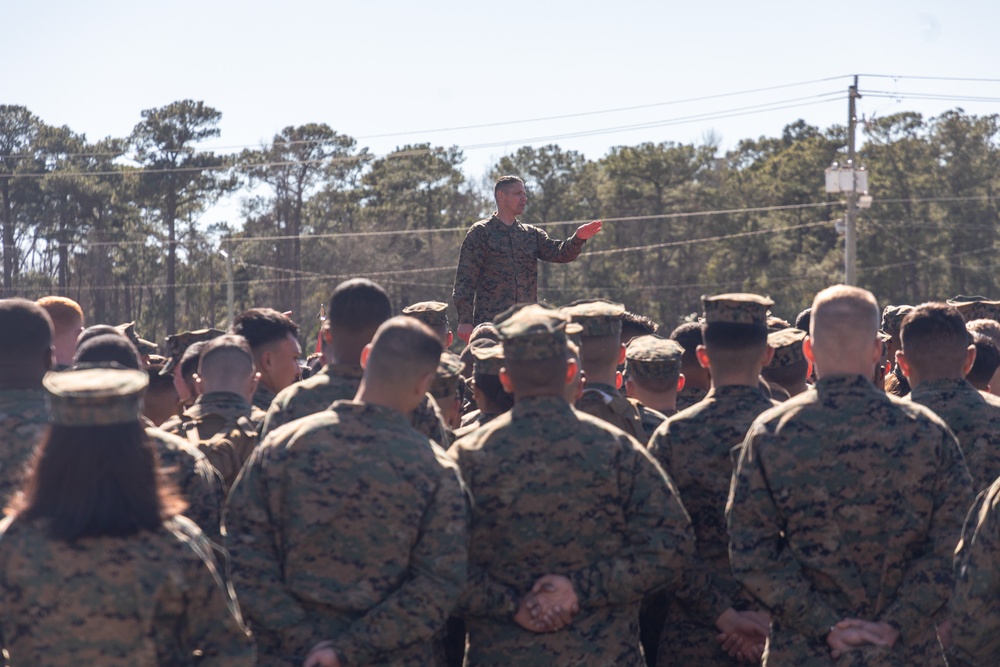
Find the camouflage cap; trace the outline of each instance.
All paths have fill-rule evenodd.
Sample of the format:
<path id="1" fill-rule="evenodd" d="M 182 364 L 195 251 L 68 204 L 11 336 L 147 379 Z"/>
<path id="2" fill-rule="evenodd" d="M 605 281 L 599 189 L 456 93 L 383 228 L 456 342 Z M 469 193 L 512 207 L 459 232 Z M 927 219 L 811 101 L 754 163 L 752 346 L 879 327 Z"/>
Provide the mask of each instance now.
<path id="1" fill-rule="evenodd" d="M 901 322 L 906 315 L 913 310 L 913 306 L 907 305 L 888 305 L 883 311 L 880 329 L 892 336 L 898 336 L 900 331 Z"/>
<path id="2" fill-rule="evenodd" d="M 226 332 L 212 328 L 179 333 L 166 338 L 165 348 L 169 358 L 160 375 L 170 374 L 180 361 L 187 348 L 195 342 L 208 341 L 225 334 Z"/>
<path id="3" fill-rule="evenodd" d="M 135 321 L 127 323 L 121 324 L 114 328 L 129 339 L 137 349 L 142 356 L 149 355 L 158 352 L 158 345 L 147 340 L 140 338 L 135 331 Z"/>
<path id="4" fill-rule="evenodd" d="M 597 337 L 620 336 L 622 329 L 622 318 L 625 312 L 625 308 L 623 304 L 600 299 L 579 300 L 562 307 L 560 311 L 574 323 L 582 327 L 581 335 L 587 337 Z"/>
<path id="5" fill-rule="evenodd" d="M 402 314 L 415 318 L 430 327 L 436 329 L 448 326 L 447 309 L 447 304 L 439 301 L 426 301 L 413 304 L 403 309 Z"/>
<path id="6" fill-rule="evenodd" d="M 43 379 L 43 385 L 47 391 L 47 399 L 50 423 L 71 426 L 99 426 L 135 422 L 139 420 L 142 409 L 142 397 L 149 382 L 147 372 L 127 369 L 117 365 L 91 365 L 87 364 L 60 372 L 49 372 Z"/>
<path id="7" fill-rule="evenodd" d="M 567 317 L 554 309 L 540 304 L 529 304 L 509 309 L 497 317 L 497 328 L 502 340 L 505 359 L 515 361 L 539 361 L 566 355 L 567 345 L 566 325 L 569 323 Z"/>
<path id="8" fill-rule="evenodd" d="M 768 345 L 775 350 L 774 355 L 768 367 L 772 369 L 787 367 L 805 360 L 802 343 L 808 334 L 804 331 L 794 328 L 788 328 L 780 331 L 773 332 L 768 335 Z"/>
<path id="9" fill-rule="evenodd" d="M 481 339 L 471 343 L 471 353 L 475 359 L 474 366 L 474 373 L 482 375 L 490 375 L 497 376 L 504 362 L 503 347 L 500 343 L 486 339 Z"/>
<path id="10" fill-rule="evenodd" d="M 946 301 L 948 304 L 954 306 L 962 315 L 964 319 L 968 322 L 980 319 L 987 319 L 996 321 L 1000 321 L 1000 301 L 993 301 L 981 296 L 966 296 L 960 295 Z"/>
<path id="11" fill-rule="evenodd" d="M 453 394 L 460 378 L 465 365 L 457 355 L 448 351 L 443 351 L 440 357 L 435 379 L 431 384 L 430 393 L 436 397 L 441 397 Z"/>
<path id="12" fill-rule="evenodd" d="M 758 326 L 766 328 L 767 324 L 768 310 L 775 303 L 769 298 L 751 293 L 732 293 L 701 297 L 704 311 L 704 319 L 706 324 L 722 323 L 743 324 Z"/>
<path id="13" fill-rule="evenodd" d="M 631 340 L 626 349 L 627 370 L 629 374 L 636 377 L 652 379 L 676 377 L 680 370 L 683 348 L 675 341 L 655 335 L 647 335 L 637 337 Z"/>

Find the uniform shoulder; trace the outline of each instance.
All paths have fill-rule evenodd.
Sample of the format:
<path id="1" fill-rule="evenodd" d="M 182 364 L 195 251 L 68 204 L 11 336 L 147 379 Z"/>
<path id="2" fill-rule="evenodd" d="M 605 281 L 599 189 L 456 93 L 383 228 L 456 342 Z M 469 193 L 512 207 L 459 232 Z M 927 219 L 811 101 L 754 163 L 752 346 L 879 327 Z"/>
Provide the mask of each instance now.
<path id="1" fill-rule="evenodd" d="M 886 397 L 892 405 L 896 407 L 901 413 L 911 420 L 921 422 L 926 422 L 943 429 L 948 430 L 947 423 L 930 408 L 908 398 L 902 398 L 886 393 Z"/>
<path id="2" fill-rule="evenodd" d="M 147 427 L 145 430 L 147 435 L 154 445 L 162 458 L 166 454 L 176 457 L 188 458 L 194 461 L 201 460 L 205 458 L 204 454 L 196 447 L 191 444 L 185 439 L 156 427 Z"/>

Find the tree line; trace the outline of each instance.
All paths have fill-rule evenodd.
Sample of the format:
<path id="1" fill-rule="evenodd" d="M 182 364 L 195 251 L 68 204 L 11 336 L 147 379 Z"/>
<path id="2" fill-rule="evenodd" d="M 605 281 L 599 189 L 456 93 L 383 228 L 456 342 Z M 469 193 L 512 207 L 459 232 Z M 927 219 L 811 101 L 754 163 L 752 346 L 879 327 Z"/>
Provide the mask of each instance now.
<path id="1" fill-rule="evenodd" d="M 260 304 L 294 312 L 308 339 L 316 336 L 317 316 L 335 281 L 365 275 L 384 285 L 399 307 L 422 299 L 449 301 L 458 251 L 468 225 L 492 211 L 492 179 L 506 173 L 522 176 L 530 196 L 524 221 L 543 225 L 552 236 L 565 239 L 580 221 L 604 217 L 606 226 L 572 265 L 540 266 L 539 297 L 556 305 L 585 297 L 611 297 L 671 328 L 698 310 L 700 294 L 739 291 L 766 293 L 776 300 L 776 314 L 792 319 L 822 287 L 843 280 L 843 240 L 834 221 L 843 215 L 843 202 L 824 191 L 823 168 L 846 159 L 846 127 L 817 128 L 799 120 L 786 126 L 780 136 L 745 139 L 726 151 L 710 140 L 697 145 L 665 141 L 615 147 L 597 160 L 555 145 L 522 148 L 501 158 L 482 179 L 465 176 L 460 148 L 413 143 L 379 157 L 322 122 L 286 128 L 261 147 L 223 155 L 203 147 L 219 135 L 220 112 L 199 101 L 185 100 L 143 111 L 130 136 L 92 141 L 68 128 L 51 126 L 22 106 L 0 105 L 0 247 L 3 295 L 33 298 L 54 292 L 79 300 L 93 322 L 138 321 L 140 334 L 156 341 L 177 330 L 227 324 L 227 270 L 232 269 L 236 311 Z M 1000 297 L 994 275 L 998 228 L 996 189 L 1000 172 L 999 115 L 974 116 L 958 108 L 930 118 L 908 111 L 865 122 L 858 162 L 867 168 L 874 204 L 859 215 L 858 282 L 888 303 L 914 303 L 964 294 Z M 242 195 L 240 220 L 205 227 L 198 219 L 220 196 Z"/>

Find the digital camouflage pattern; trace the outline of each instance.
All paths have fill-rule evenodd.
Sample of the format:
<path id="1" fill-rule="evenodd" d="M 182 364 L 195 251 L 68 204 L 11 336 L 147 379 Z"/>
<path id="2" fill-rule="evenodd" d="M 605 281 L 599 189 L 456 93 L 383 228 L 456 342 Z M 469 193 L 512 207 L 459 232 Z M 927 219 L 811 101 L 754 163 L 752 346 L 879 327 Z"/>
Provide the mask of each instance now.
<path id="1" fill-rule="evenodd" d="M 891 650 L 873 648 L 852 652 L 843 665 L 941 665 L 944 661 L 936 638 L 935 617 L 943 608 L 952 588 L 952 555 L 974 495 L 958 443 L 942 421 L 925 407 L 886 396 L 861 375 L 821 376 L 816 387 L 761 415 L 746 437 L 726 509 L 730 538 L 730 558 L 734 577 L 772 612 L 772 623 L 764 665 L 831 665 L 827 636 L 832 625 L 847 617 L 887 622 L 900 629 L 900 639 Z"/>
<path id="2" fill-rule="evenodd" d="M 403 415 L 378 405 L 342 401 L 319 413 L 294 421 L 271 433 L 246 464 L 229 498 L 227 513 L 227 546 L 232 556 L 232 580 L 258 642 L 261 665 L 299 665 L 316 642 L 330 640 L 344 665 L 391 665 L 421 667 L 434 664 L 434 635 L 440 630 L 465 585 L 467 560 L 467 506 L 458 470 L 441 449 L 413 430 Z"/>
<path id="3" fill-rule="evenodd" d="M 581 396 L 576 403 L 576 409 L 606 422 L 627 433 L 641 443 L 649 439 L 645 434 L 642 423 L 642 417 L 635 403 L 625 397 L 615 388 L 605 384 L 597 383 L 587 383 Z"/>
<path id="4" fill-rule="evenodd" d="M 553 358 L 567 354 L 567 327 L 570 323 L 569 319 L 558 311 L 540 304 L 530 304 L 522 307 L 516 307 L 498 316 L 496 326 L 501 338 L 504 358 L 514 361 L 539 361 Z"/>
<path id="5" fill-rule="evenodd" d="M 677 413 L 675 409 L 668 414 L 648 407 L 635 399 L 629 398 L 628 400 L 635 406 L 639 413 L 644 437 L 639 439 L 640 444 L 648 443 L 656 429 L 671 416 Z"/>
<path id="6" fill-rule="evenodd" d="M 627 373 L 632 377 L 655 379 L 664 379 L 677 378 L 680 372 L 681 360 L 684 349 L 675 341 L 654 335 L 647 335 L 634 338 L 626 346 L 626 361 Z"/>
<path id="7" fill-rule="evenodd" d="M 268 434 L 282 425 L 299 418 L 325 410 L 337 400 L 352 400 L 357 393 L 364 372 L 360 365 L 328 364 L 313 376 L 284 388 L 272 402 L 267 411 L 260 433 L 261 441 Z"/>
<path id="8" fill-rule="evenodd" d="M 883 311 L 880 329 L 885 332 L 891 337 L 899 337 L 902 320 L 915 308 L 909 305 L 888 305 Z"/>
<path id="9" fill-rule="evenodd" d="M 270 405 L 276 397 L 276 394 L 269 388 L 260 383 L 259 382 L 251 401 L 253 405 L 266 413 L 270 409 Z"/>
<path id="10" fill-rule="evenodd" d="M 447 303 L 436 301 L 425 301 L 413 304 L 403 309 L 402 314 L 412 317 L 425 324 L 433 330 L 447 328 L 449 324 L 447 316 Z"/>
<path id="11" fill-rule="evenodd" d="M 148 374 L 142 371 L 119 368 L 78 366 L 66 371 L 47 373 L 42 382 L 47 394 L 50 420 L 54 423 L 71 426 L 100 426 L 134 422 L 138 420 L 142 407 L 142 396 L 149 382 Z"/>
<path id="12" fill-rule="evenodd" d="M 147 424 L 146 433 L 157 452 L 159 464 L 165 475 L 188 505 L 183 515 L 195 522 L 207 537 L 220 543 L 221 518 L 223 499 L 223 481 L 220 475 L 201 451 L 187 441 Z"/>
<path id="13" fill-rule="evenodd" d="M 774 354 L 768 368 L 782 368 L 796 364 L 805 360 L 803 348 L 803 342 L 808 334 L 802 330 L 791 328 L 769 333 L 768 338 L 768 345 L 774 349 Z"/>
<path id="14" fill-rule="evenodd" d="M 988 488 L 1000 475 L 1000 397 L 980 392 L 965 380 L 954 380 L 943 379 L 923 382 L 911 390 L 909 399 L 929 408 L 943 420 L 958 439 L 967 467 L 972 477 L 974 489 L 978 492 Z"/>
<path id="15" fill-rule="evenodd" d="M 410 416 L 410 422 L 413 428 L 433 441 L 445 450 L 451 445 L 452 439 L 450 432 L 436 403 L 430 394 L 425 394 L 424 398 Z"/>
<path id="16" fill-rule="evenodd" d="M 599 337 L 620 336 L 622 331 L 622 317 L 625 312 L 625 308 L 622 304 L 600 299 L 589 299 L 587 300 L 579 300 L 560 308 L 560 312 L 569 317 L 571 321 L 581 326 L 580 335 L 586 337 Z"/>
<path id="17" fill-rule="evenodd" d="M 707 396 L 708 392 L 707 390 L 695 387 L 689 387 L 685 386 L 677 395 L 676 402 L 677 411 L 679 412 L 700 402 Z"/>
<path id="18" fill-rule="evenodd" d="M 751 425 L 758 415 L 776 405 L 756 387 L 728 385 L 713 388 L 704 400 L 666 420 L 649 439 L 649 451 L 673 480 L 689 514 L 695 534 L 698 565 L 710 576 L 709 615 L 700 615 L 674 598 L 667 600 L 666 624 L 660 639 L 660 665 L 724 665 L 737 664 L 721 648 L 716 639 L 718 632 L 714 624 L 719 615 L 729 607 L 740 609 L 749 608 L 741 587 L 730 571 L 725 508 L 736 459 L 732 452 L 740 447 Z"/>
<path id="19" fill-rule="evenodd" d="M 644 664 L 639 644 L 638 611 L 643 595 L 661 586 L 674 587 L 680 583 L 680 573 L 689 567 L 694 545 L 688 517 L 670 481 L 642 447 L 624 433 L 574 409 L 561 397 L 534 397 L 521 400 L 511 410 L 458 442 L 448 451 L 459 464 L 473 497 L 469 585 L 457 612 L 465 618 L 468 631 L 467 667 L 522 665 L 608 665 L 636 667 Z M 521 628 L 511 620 L 519 602 L 540 576 L 559 573 L 571 579 L 582 609 L 565 630 L 537 635 Z"/>
<path id="20" fill-rule="evenodd" d="M 960 295 L 948 300 L 947 303 L 955 307 L 962 315 L 966 322 L 970 322 L 979 319 L 990 319 L 996 321 L 1000 321 L 1000 301 L 989 300 L 981 296 L 964 296 Z"/>
<path id="21" fill-rule="evenodd" d="M 165 349 L 168 359 L 160 374 L 165 375 L 171 374 L 176 365 L 180 363 L 184 353 L 193 343 L 211 340 L 226 333 L 223 331 L 209 328 L 175 334 L 167 337 L 165 343 Z"/>
<path id="22" fill-rule="evenodd" d="M 474 358 L 474 373 L 482 375 L 491 375 L 498 376 L 500 368 L 502 368 L 504 360 L 502 344 L 489 340 L 481 339 L 476 341 L 472 345 L 472 354 Z"/>
<path id="23" fill-rule="evenodd" d="M 234 423 L 241 417 L 248 418 L 255 426 L 262 423 L 266 413 L 249 403 L 241 395 L 230 392 L 209 392 L 198 397 L 193 404 L 181 413 L 170 418 L 159 427 L 163 430 L 183 437 L 185 430 L 184 426 L 191 423 L 196 423 L 199 435 L 206 439 L 223 430 L 227 424 Z"/>
<path id="24" fill-rule="evenodd" d="M 954 588 L 949 602 L 951 626 L 952 648 L 948 656 L 949 666 L 964 666 L 995 665 L 1000 663 L 1000 516 L 997 511 L 1000 500 L 1000 480 L 997 480 L 979 495 L 966 520 L 954 560 Z"/>
<path id="25" fill-rule="evenodd" d="M 435 377 L 428 392 L 435 398 L 444 398 L 456 395 L 458 383 L 461 379 L 461 373 L 465 366 L 458 356 L 446 350 L 441 355 Z"/>
<path id="26" fill-rule="evenodd" d="M 3 455 L 0 459 L 0 502 L 2 507 L 6 507 L 21 488 L 24 480 L 24 474 L 38 445 L 49 429 L 49 420 L 45 389 L 39 389 L 0 389 L 0 434 L 3 440 Z"/>
<path id="27" fill-rule="evenodd" d="M 491 320 L 513 304 L 537 302 L 537 260 L 565 263 L 575 260 L 579 255 L 585 241 L 574 236 L 564 241 L 550 239 L 542 229 L 516 221 L 509 227 L 495 216 L 477 222 L 471 226 L 461 247 L 453 294 L 453 301 L 457 310 L 459 323 L 477 324 Z"/>
<path id="28" fill-rule="evenodd" d="M 11 665 L 133 667 L 162 665 L 249 666 L 254 664 L 253 648 L 234 601 L 216 573 L 210 544 L 196 526 L 182 517 L 167 520 L 161 529 L 124 537 L 88 537 L 69 543 L 49 538 L 44 520 L 26 522 L 8 517 L 0 526 L 0 635 Z"/>
<path id="29" fill-rule="evenodd" d="M 701 297 L 706 324 L 719 323 L 747 324 L 767 328 L 767 310 L 775 304 L 770 298 L 754 294 L 744 293 L 733 293 Z"/>

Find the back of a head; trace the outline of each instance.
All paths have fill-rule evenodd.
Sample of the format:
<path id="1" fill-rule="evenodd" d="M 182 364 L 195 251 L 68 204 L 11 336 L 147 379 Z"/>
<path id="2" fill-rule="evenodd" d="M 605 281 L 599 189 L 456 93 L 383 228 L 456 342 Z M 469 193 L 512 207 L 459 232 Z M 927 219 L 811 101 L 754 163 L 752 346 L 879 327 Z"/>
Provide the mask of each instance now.
<path id="1" fill-rule="evenodd" d="M 842 366 L 845 362 L 859 369 L 867 364 L 869 355 L 876 339 L 880 321 L 880 314 L 877 302 L 869 291 L 856 287 L 844 285 L 836 285 L 819 292 L 814 299 L 811 318 L 810 338 L 818 370 L 831 373 L 830 368 Z"/>
<path id="2" fill-rule="evenodd" d="M 84 322 L 83 312 L 79 304 L 73 300 L 63 296 L 46 296 L 37 300 L 36 304 L 43 308 L 49 314 L 56 337 L 71 332 L 77 332 Z"/>
<path id="3" fill-rule="evenodd" d="M 695 322 L 687 322 L 680 325 L 673 330 L 670 335 L 670 339 L 680 344 L 684 351 L 682 357 L 682 366 L 698 365 L 696 350 L 704 342 L 701 323 Z"/>
<path id="4" fill-rule="evenodd" d="M 794 324 L 795 328 L 808 332 L 810 331 L 812 308 L 810 307 L 799 313 Z"/>
<path id="5" fill-rule="evenodd" d="M 206 342 L 200 353 L 197 372 L 206 386 L 206 391 L 210 391 L 221 385 L 239 385 L 246 382 L 255 372 L 252 350 L 246 340 L 240 336 L 228 334 Z"/>
<path id="6" fill-rule="evenodd" d="M 183 379 L 190 380 L 199 367 L 201 355 L 210 341 L 197 341 L 188 346 L 182 356 L 175 372 L 180 374 Z"/>
<path id="7" fill-rule="evenodd" d="M 658 325 L 649 318 L 626 310 L 622 317 L 622 324 L 621 341 L 626 344 L 634 338 L 641 336 L 655 334 L 659 328 Z"/>
<path id="8" fill-rule="evenodd" d="M 244 337 L 255 352 L 264 346 L 283 340 L 290 334 L 296 338 L 299 333 L 299 326 L 287 316 L 280 312 L 271 308 L 253 308 L 240 313 L 235 319 L 232 326 L 231 333 Z"/>
<path id="9" fill-rule="evenodd" d="M 500 343 L 500 335 L 493 323 L 485 322 L 476 326 L 470 335 L 468 343 L 470 345 L 476 341 L 482 339 L 489 340 Z"/>
<path id="10" fill-rule="evenodd" d="M 327 314 L 327 322 L 331 328 L 357 333 L 375 330 L 393 315 L 389 297 L 381 286 L 369 279 L 357 278 L 342 282 L 335 289 L 330 299 Z"/>
<path id="11" fill-rule="evenodd" d="M 973 365 L 966 377 L 968 382 L 981 391 L 987 391 L 993 377 L 1000 365 L 1000 349 L 992 339 L 982 334 L 976 333 L 971 333 L 976 350 L 976 357 Z"/>
<path id="12" fill-rule="evenodd" d="M 53 339 L 53 325 L 47 312 L 35 303 L 24 299 L 11 298 L 0 300 L 0 364 L 6 366 L 30 364 L 44 365 L 49 357 Z"/>
<path id="13" fill-rule="evenodd" d="M 436 371 L 443 348 L 439 339 L 427 326 L 411 317 L 405 316 L 397 316 L 388 320 L 379 327 L 372 341 L 364 373 L 366 383 L 397 384 L 405 385 Z"/>
<path id="14" fill-rule="evenodd" d="M 86 328 L 80 332 L 76 340 L 76 347 L 78 348 L 89 339 L 104 335 L 119 335 L 125 337 L 119 330 L 112 326 L 104 324 L 97 324 Z"/>
<path id="15" fill-rule="evenodd" d="M 916 307 L 906 315 L 901 324 L 900 337 L 906 361 L 923 379 L 962 378 L 967 354 L 971 339 L 963 317 L 956 308 L 945 303 L 927 303 Z"/>
<path id="16" fill-rule="evenodd" d="M 85 340 L 77 349 L 73 359 L 73 364 L 116 363 L 128 369 L 138 370 L 142 368 L 142 364 L 137 349 L 128 339 L 118 333 L 100 335 Z"/>
<path id="17" fill-rule="evenodd" d="M 970 332 L 976 333 L 987 337 L 992 340 L 995 345 L 1000 349 L 1000 322 L 989 319 L 978 319 L 967 322 L 966 327 Z"/>

